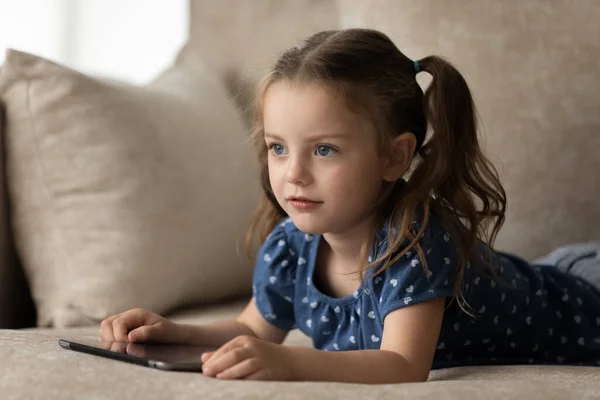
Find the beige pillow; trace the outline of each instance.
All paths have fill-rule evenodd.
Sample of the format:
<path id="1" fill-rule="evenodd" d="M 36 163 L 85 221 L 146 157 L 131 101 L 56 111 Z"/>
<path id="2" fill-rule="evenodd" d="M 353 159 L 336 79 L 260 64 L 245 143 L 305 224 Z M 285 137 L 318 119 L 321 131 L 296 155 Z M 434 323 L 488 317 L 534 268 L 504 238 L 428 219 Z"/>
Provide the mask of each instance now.
<path id="1" fill-rule="evenodd" d="M 5 66 L 0 75 L 0 97 L 6 108 L 7 167 L 16 247 L 22 259 L 38 312 L 38 325 L 61 327 L 95 323 L 109 315 L 134 307 L 144 307 L 163 314 L 179 306 L 217 300 L 225 297 L 250 293 L 252 268 L 240 246 L 244 231 L 258 199 L 259 189 L 257 173 L 241 120 L 219 83 L 197 63 L 194 71 L 173 67 L 145 87 L 100 81 L 33 55 L 8 49 Z"/>

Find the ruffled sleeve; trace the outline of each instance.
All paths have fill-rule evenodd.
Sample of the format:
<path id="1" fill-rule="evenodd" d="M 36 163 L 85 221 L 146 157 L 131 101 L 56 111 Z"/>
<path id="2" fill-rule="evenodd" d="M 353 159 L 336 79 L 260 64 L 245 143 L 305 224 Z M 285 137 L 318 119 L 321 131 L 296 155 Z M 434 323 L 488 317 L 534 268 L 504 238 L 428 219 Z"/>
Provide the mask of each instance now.
<path id="1" fill-rule="evenodd" d="M 439 225 L 435 224 L 435 220 L 431 220 L 419 242 L 429 271 L 426 273 L 423 267 L 423 261 L 415 246 L 406 254 L 373 280 L 374 293 L 379 296 L 379 311 L 382 322 L 387 314 L 394 310 L 430 300 L 439 297 L 452 297 L 454 293 L 454 277 L 458 263 L 458 252 L 454 246 L 449 233 Z M 384 245 L 381 251 L 386 251 Z M 406 240 L 404 245 L 409 244 Z"/>
<path id="2" fill-rule="evenodd" d="M 280 329 L 289 330 L 295 328 L 295 318 L 293 305 L 295 281 L 296 265 L 292 257 L 293 251 L 288 244 L 288 240 L 284 224 L 279 224 L 271 233 L 261 247 L 257 257 L 253 278 L 253 293 L 257 307 L 262 316 L 269 322 Z"/>

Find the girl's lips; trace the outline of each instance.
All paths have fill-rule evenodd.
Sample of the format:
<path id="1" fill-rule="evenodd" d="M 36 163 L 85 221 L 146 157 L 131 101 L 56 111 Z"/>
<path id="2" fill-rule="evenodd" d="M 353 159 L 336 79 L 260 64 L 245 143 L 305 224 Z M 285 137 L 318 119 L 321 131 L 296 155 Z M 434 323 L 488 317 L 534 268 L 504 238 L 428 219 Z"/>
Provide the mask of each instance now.
<path id="1" fill-rule="evenodd" d="M 290 196 L 286 198 L 289 201 L 295 200 L 296 201 L 301 201 L 314 202 L 319 203 L 316 201 L 312 200 L 312 199 L 301 196 Z"/>
<path id="2" fill-rule="evenodd" d="M 288 201 L 292 207 L 302 210 L 308 210 L 313 209 L 319 206 L 323 202 L 318 202 L 303 198 L 289 198 Z"/>

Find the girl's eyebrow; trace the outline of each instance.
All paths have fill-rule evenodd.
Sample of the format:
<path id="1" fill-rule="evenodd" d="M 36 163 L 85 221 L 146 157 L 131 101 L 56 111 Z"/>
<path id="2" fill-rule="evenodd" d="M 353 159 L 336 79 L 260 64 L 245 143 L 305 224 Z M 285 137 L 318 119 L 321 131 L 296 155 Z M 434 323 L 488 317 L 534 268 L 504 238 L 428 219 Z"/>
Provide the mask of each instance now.
<path id="1" fill-rule="evenodd" d="M 312 136 L 306 137 L 307 141 L 312 142 L 317 142 L 322 141 L 326 139 L 348 139 L 348 134 L 341 132 L 330 132 L 332 133 L 327 133 L 319 135 Z M 265 132 L 264 138 L 273 139 L 279 141 L 284 141 L 285 139 L 274 133 Z"/>
<path id="2" fill-rule="evenodd" d="M 267 138 L 273 139 L 279 141 L 283 141 L 283 138 L 275 134 L 267 132 L 265 132 L 264 137 Z"/>

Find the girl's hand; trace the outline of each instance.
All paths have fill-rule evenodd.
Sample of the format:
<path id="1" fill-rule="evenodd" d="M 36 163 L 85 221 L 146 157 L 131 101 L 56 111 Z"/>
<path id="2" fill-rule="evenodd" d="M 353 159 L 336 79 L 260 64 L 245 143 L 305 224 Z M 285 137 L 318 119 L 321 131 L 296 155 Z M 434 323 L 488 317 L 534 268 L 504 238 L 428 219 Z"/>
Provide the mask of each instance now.
<path id="1" fill-rule="evenodd" d="M 289 347 L 276 344 L 251 336 L 238 336 L 224 345 L 215 352 L 206 353 L 202 355 L 203 367 L 203 375 L 224 379 L 271 380 L 290 380 L 292 375 L 293 356 Z"/>
<path id="2" fill-rule="evenodd" d="M 176 342 L 177 337 L 178 325 L 150 311 L 138 308 L 130 310 L 121 314 L 111 316 L 102 321 L 100 326 L 99 337 L 102 341 L 133 342 L 154 342 L 171 343 Z"/>

